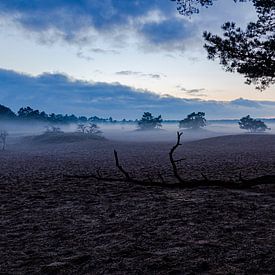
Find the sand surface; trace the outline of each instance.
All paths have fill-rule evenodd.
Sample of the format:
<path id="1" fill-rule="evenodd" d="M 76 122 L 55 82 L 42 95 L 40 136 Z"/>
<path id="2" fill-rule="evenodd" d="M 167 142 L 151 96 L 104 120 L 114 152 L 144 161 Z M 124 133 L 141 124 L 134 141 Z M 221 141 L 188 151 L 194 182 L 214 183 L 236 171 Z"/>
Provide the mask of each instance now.
<path id="1" fill-rule="evenodd" d="M 104 140 L 57 144 L 37 144 L 21 143 L 8 145 L 6 152 L 0 152 L 0 194 L 1 198 L 0 211 L 1 215 L 0 236 L 0 274 L 194 274 L 275 274 L 274 246 L 275 242 L 275 187 L 256 188 L 241 191 L 216 188 L 207 188 L 175 190 L 136 186 L 124 183 L 110 183 L 84 179 L 82 180 L 63 177 L 69 174 L 88 174 L 100 167 L 104 175 L 120 176 L 114 165 L 112 150 L 116 149 L 125 168 L 136 178 L 145 178 L 149 175 L 157 175 L 160 170 L 167 181 L 174 181 L 168 158 L 171 142 L 127 142 Z M 237 179 L 240 171 L 245 178 L 275 173 L 275 135 L 240 135 L 218 137 L 184 143 L 177 153 L 179 158 L 187 158 L 181 164 L 181 172 L 187 178 L 201 178 L 201 172 L 212 178 Z"/>

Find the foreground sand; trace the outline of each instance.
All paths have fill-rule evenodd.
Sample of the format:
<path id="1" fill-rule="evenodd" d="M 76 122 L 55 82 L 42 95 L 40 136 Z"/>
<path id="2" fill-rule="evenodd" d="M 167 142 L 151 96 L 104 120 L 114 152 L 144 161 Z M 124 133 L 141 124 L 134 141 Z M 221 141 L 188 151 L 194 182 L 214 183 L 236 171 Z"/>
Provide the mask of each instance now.
<path id="1" fill-rule="evenodd" d="M 100 141 L 88 141 L 80 143 L 54 144 L 19 144 L 10 146 L 7 151 L 0 154 L 1 171 L 0 176 L 1 207 L 0 246 L 0 274 L 111 274 L 196 274 L 200 273 L 219 274 L 275 274 L 275 257 L 274 253 L 275 233 L 274 227 L 275 211 L 274 187 L 258 188 L 243 191 L 209 188 L 174 190 L 135 186 L 123 183 L 110 183 L 64 178 L 63 174 L 86 174 L 101 166 L 105 175 L 119 175 L 113 164 L 112 150 L 116 148 L 119 153 L 121 161 L 131 174 L 139 178 L 164 170 L 168 182 L 173 180 L 167 154 L 172 143 L 151 143 Z M 180 167 L 187 178 L 198 178 L 202 172 L 213 178 L 238 178 L 240 170 L 245 178 L 275 173 L 275 135 L 244 135 L 220 137 L 185 143 L 178 152 L 179 157 L 187 157 Z"/>

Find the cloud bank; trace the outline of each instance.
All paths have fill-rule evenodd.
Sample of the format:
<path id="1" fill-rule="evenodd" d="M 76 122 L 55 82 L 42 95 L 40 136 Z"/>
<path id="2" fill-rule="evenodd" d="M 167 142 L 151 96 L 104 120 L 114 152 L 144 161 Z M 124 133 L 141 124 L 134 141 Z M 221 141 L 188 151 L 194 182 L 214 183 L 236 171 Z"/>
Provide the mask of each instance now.
<path id="1" fill-rule="evenodd" d="M 140 117 L 144 111 L 149 111 L 156 115 L 160 114 L 166 119 L 181 119 L 193 111 L 204 111 L 210 119 L 238 118 L 248 114 L 258 117 L 275 117 L 275 102 L 265 101 L 254 101 L 241 98 L 230 102 L 208 101 L 193 99 L 183 99 L 170 96 L 161 97 L 161 96 L 149 91 L 139 90 L 116 83 L 111 83 L 89 82 L 73 79 L 66 75 L 58 73 L 53 74 L 45 73 L 36 77 L 19 73 L 14 71 L 0 69 L 0 104 L 8 106 L 17 111 L 21 106 L 30 106 L 47 112 L 64 113 L 74 113 L 77 115 L 96 115 L 104 117 L 112 116 L 117 119 L 126 118 L 134 119 Z"/>
<path id="2" fill-rule="evenodd" d="M 69 0 L 31 0 L 25 1 L 10 0 L 6 1 L 0 1 L 0 18 L 2 17 L 12 21 L 25 30 L 34 32 L 43 36 L 43 42 L 47 41 L 46 35 L 53 34 L 70 43 L 90 43 L 92 34 L 94 38 L 100 35 L 105 35 L 109 37 L 120 38 L 130 36 L 134 33 L 138 36 L 140 40 L 144 40 L 145 44 L 150 44 L 156 46 L 177 47 L 193 34 L 193 25 L 183 17 L 179 21 L 176 4 L 169 0 L 137 0 L 133 1 L 117 0 Z M 48 37 L 49 41 L 54 41 L 53 37 Z"/>

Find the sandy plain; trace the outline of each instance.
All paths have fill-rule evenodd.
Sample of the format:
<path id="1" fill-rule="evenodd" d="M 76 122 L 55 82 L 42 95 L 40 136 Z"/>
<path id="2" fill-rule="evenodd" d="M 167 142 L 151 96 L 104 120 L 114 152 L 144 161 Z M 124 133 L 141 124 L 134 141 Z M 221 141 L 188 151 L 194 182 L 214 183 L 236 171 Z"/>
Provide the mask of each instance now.
<path id="1" fill-rule="evenodd" d="M 9 145 L 5 152 L 0 152 L 0 192 L 1 200 L 0 209 L 1 215 L 0 238 L 0 274 L 275 274 L 275 268 L 275 191 L 274 186 L 258 187 L 246 190 L 230 190 L 221 188 L 171 189 L 137 186 L 126 183 L 110 183 L 87 179 L 68 178 L 64 175 L 79 175 L 88 174 L 100 168 L 104 176 L 121 176 L 115 167 L 113 157 L 113 148 L 118 151 L 121 162 L 133 177 L 141 179 L 156 175 L 160 170 L 168 183 L 174 180 L 168 157 L 168 152 L 174 142 L 152 142 L 97 140 L 88 140 L 83 142 L 53 143 L 31 143 L 22 141 Z M 201 178 L 201 172 L 214 179 L 238 179 L 240 170 L 244 178 L 251 178 L 262 175 L 275 174 L 275 135 L 248 135 L 244 134 L 209 138 L 187 142 L 177 151 L 177 156 L 186 158 L 179 167 L 183 176 L 189 179 Z"/>

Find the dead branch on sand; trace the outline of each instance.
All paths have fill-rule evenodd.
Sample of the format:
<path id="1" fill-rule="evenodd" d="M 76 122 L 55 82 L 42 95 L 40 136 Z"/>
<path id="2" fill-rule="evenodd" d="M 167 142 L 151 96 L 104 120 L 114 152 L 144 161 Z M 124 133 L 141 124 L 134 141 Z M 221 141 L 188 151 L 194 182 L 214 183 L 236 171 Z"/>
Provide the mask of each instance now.
<path id="1" fill-rule="evenodd" d="M 158 179 L 161 181 L 154 181 L 149 175 L 146 180 L 139 180 L 132 177 L 130 175 L 122 166 L 119 161 L 118 154 L 116 150 L 114 150 L 114 154 L 115 162 L 116 166 L 121 173 L 124 177 L 122 178 L 104 177 L 98 169 L 95 174 L 87 175 L 65 175 L 65 177 L 73 178 L 86 179 L 95 179 L 99 181 L 114 182 L 124 182 L 136 184 L 146 186 L 154 186 L 166 188 L 185 188 L 208 187 L 220 187 L 232 189 L 243 189 L 250 188 L 257 185 L 275 184 L 275 175 L 268 175 L 246 180 L 242 178 L 241 172 L 239 176 L 239 181 L 234 181 L 212 180 L 202 173 L 201 174 L 204 179 L 192 180 L 184 180 L 179 173 L 178 168 L 176 164 L 186 159 L 174 159 L 174 154 L 177 148 L 182 145 L 181 142 L 181 137 L 183 133 L 177 132 L 177 140 L 176 144 L 172 147 L 169 153 L 169 158 L 172 168 L 174 176 L 177 180 L 177 182 L 171 183 L 166 183 L 161 173 L 158 174 Z"/>

